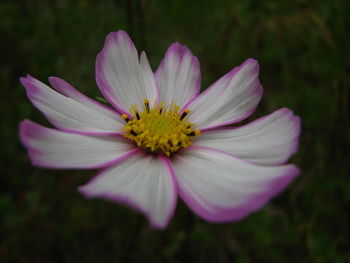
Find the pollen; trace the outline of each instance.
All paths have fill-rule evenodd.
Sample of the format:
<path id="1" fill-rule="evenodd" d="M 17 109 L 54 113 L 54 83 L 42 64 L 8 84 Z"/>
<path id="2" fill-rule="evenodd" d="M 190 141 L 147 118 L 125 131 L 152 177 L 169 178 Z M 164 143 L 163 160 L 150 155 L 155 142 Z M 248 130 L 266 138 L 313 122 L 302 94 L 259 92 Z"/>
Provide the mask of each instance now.
<path id="1" fill-rule="evenodd" d="M 168 156 L 182 148 L 186 148 L 192 144 L 191 140 L 200 134 L 200 130 L 194 128 L 196 126 L 188 121 L 188 117 L 190 113 L 189 109 L 180 112 L 180 107 L 174 104 L 168 105 L 162 103 L 158 104 L 153 107 L 150 106 L 149 100 L 145 99 L 142 111 L 138 111 L 137 107 L 133 106 L 130 110 L 131 116 L 123 113 L 122 117 L 126 123 L 123 129 L 125 137 L 136 143 L 138 147 L 140 147 L 150 152 L 160 152 L 165 154 Z"/>

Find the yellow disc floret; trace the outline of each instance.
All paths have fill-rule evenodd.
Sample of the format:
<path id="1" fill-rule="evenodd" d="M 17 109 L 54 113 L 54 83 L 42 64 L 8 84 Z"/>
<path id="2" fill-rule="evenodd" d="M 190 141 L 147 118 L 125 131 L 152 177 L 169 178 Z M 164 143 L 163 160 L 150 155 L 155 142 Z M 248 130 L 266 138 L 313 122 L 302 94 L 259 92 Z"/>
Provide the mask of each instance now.
<path id="1" fill-rule="evenodd" d="M 188 115 L 190 111 L 186 109 L 179 115 L 180 107 L 174 104 L 170 105 L 165 105 L 161 103 L 151 108 L 148 100 L 145 98 L 143 112 L 138 112 L 136 105 L 130 110 L 131 114 L 134 118 L 130 118 L 126 113 L 121 116 L 125 120 L 126 124 L 123 130 L 125 132 L 124 136 L 135 142 L 139 146 L 150 152 L 162 152 L 168 156 L 182 147 L 186 148 L 191 145 L 191 140 L 194 136 L 198 136 L 200 134 L 200 130 L 194 129 L 194 125 L 188 121 Z"/>

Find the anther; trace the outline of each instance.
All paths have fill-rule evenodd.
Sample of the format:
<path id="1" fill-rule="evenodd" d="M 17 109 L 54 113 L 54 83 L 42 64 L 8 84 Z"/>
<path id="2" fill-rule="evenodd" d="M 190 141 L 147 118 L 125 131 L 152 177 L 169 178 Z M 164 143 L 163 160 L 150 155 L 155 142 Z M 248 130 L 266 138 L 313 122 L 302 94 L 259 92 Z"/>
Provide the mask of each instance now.
<path id="1" fill-rule="evenodd" d="M 147 99 L 145 99 L 144 102 L 147 113 L 149 113 L 150 109 L 149 104 L 149 100 Z"/>
<path id="2" fill-rule="evenodd" d="M 122 114 L 122 117 L 124 121 L 128 123 L 130 120 L 127 114 Z"/>
<path id="3" fill-rule="evenodd" d="M 187 116 L 190 111 L 189 109 L 185 109 L 181 116 L 180 115 L 180 120 L 182 120 Z"/>
<path id="4" fill-rule="evenodd" d="M 137 133 L 133 130 L 131 130 L 130 133 L 131 135 L 136 136 L 137 136 Z"/>
<path id="5" fill-rule="evenodd" d="M 159 114 L 162 114 L 163 110 L 163 104 L 165 103 L 161 102 L 159 105 Z"/>
<path id="6" fill-rule="evenodd" d="M 138 121 L 139 119 L 140 121 L 140 116 L 138 112 L 136 110 L 135 115 Z"/>
<path id="7" fill-rule="evenodd" d="M 187 134 L 187 136 L 198 136 L 200 134 L 200 130 L 195 130 Z"/>

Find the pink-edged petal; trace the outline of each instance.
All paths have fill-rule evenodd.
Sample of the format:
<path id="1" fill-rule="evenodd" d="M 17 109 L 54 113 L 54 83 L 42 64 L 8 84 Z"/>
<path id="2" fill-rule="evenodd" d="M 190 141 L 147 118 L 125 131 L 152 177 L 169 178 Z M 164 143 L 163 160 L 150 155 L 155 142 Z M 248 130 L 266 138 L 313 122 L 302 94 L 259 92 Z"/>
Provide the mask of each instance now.
<path id="1" fill-rule="evenodd" d="M 148 99 L 152 106 L 156 101 L 158 96 L 158 92 L 154 75 L 144 52 L 142 52 L 139 60 L 137 51 L 134 45 L 128 35 L 125 31 L 120 30 L 114 33 L 110 33 L 106 38 L 104 46 L 102 50 L 98 55 L 96 61 L 96 77 L 97 83 L 101 91 L 107 100 L 122 113 L 128 113 L 132 106 L 135 105 L 141 110 L 144 105 L 144 99 Z"/>
<path id="2" fill-rule="evenodd" d="M 268 200 L 284 189 L 299 173 L 299 169 L 295 166 L 291 165 L 279 166 L 272 167 L 268 166 L 258 166 L 239 159 L 231 155 L 218 150 L 204 147 L 196 147 L 192 146 L 181 154 L 175 156 L 172 163 L 177 181 L 178 189 L 180 196 L 191 209 L 198 215 L 207 220 L 217 222 L 222 222 L 234 220 L 238 220 L 257 210 L 266 204 Z"/>
<path id="3" fill-rule="evenodd" d="M 115 110 L 108 106 L 95 100 L 94 100 L 83 94 L 76 89 L 67 82 L 61 78 L 52 76 L 53 77 L 49 77 L 49 82 L 55 90 L 64 95 L 65 96 L 72 98 L 93 109 L 105 115 L 115 118 L 116 112 Z"/>
<path id="4" fill-rule="evenodd" d="M 42 167 L 53 168 L 99 168 L 108 166 L 120 161 L 127 157 L 135 151 L 135 147 L 122 137 L 117 135 L 115 136 L 90 136 L 66 132 L 41 126 L 28 120 L 23 120 L 20 125 L 20 137 L 23 144 L 28 150 L 30 159 L 34 165 Z"/>
<path id="5" fill-rule="evenodd" d="M 195 123 L 198 129 L 207 129 L 230 124 L 241 121 L 251 115 L 254 111 L 261 98 L 263 90 L 258 78 L 259 68 L 257 61 L 253 59 L 248 59 L 240 66 L 235 68 L 213 84 L 205 91 L 184 107 L 192 110 L 189 118 L 190 122 Z"/>
<path id="6" fill-rule="evenodd" d="M 201 77 L 200 74 L 200 67 L 198 59 L 194 56 L 188 48 L 178 43 L 174 43 L 168 49 L 163 60 L 162 61 L 155 74 L 160 91 L 160 100 L 168 104 L 174 103 L 179 106 L 182 107 L 192 99 L 199 93 Z"/>
<path id="7" fill-rule="evenodd" d="M 58 78 L 50 78 L 50 82 L 56 89 L 62 93 L 57 92 L 38 80 L 28 75 L 27 77 L 23 77 L 20 79 L 26 90 L 28 97 L 35 107 L 37 107 L 47 118 L 53 125 L 62 130 L 86 134 L 109 134 L 120 133 L 124 124 L 124 122 L 117 112 L 107 107 L 103 106 L 80 93 L 66 82 Z"/>
<path id="8" fill-rule="evenodd" d="M 139 151 L 132 156 L 115 166 L 106 169 L 85 185 L 79 188 L 79 191 L 87 197 L 90 198 L 98 197 L 121 203 L 124 203 L 141 212 L 146 215 L 151 225 L 156 228 L 162 228 L 166 227 L 174 212 L 177 198 L 176 189 L 166 157 L 145 154 Z"/>
<path id="9" fill-rule="evenodd" d="M 206 131 L 196 138 L 194 144 L 200 146 L 205 146 L 222 150 L 243 159 L 257 164 L 266 165 L 276 165 L 285 163 L 290 157 L 290 156 L 296 152 L 298 144 L 300 132 L 300 118 L 294 115 L 293 112 L 286 108 L 282 108 L 269 115 L 263 117 L 253 122 L 237 128 L 225 128 Z"/>

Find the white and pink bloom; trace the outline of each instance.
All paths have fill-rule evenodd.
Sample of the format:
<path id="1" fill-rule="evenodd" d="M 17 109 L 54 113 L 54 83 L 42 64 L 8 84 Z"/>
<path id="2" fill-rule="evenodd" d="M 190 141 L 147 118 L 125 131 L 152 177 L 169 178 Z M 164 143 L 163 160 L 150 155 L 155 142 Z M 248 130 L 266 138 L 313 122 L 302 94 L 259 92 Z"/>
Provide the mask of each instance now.
<path id="1" fill-rule="evenodd" d="M 268 200 L 284 189 L 300 172 L 295 165 L 284 165 L 292 154 L 296 152 L 300 130 L 300 119 L 288 109 L 282 108 L 249 124 L 239 127 L 222 127 L 241 121 L 253 113 L 263 93 L 258 77 L 259 67 L 255 60 L 249 59 L 225 75 L 200 94 L 200 70 L 198 61 L 188 48 L 177 43 L 170 46 L 157 71 L 153 74 L 144 51 L 140 57 L 128 35 L 122 30 L 107 36 L 103 49 L 97 56 L 96 67 L 96 77 L 99 88 L 113 108 L 86 97 L 62 79 L 55 77 L 48 78 L 53 89 L 31 76 L 20 78 L 30 100 L 57 129 L 47 128 L 25 119 L 20 126 L 20 136 L 33 164 L 41 167 L 54 168 L 101 169 L 95 178 L 78 190 L 88 198 L 98 197 L 126 204 L 145 214 L 153 228 L 165 228 L 174 213 L 178 195 L 200 217 L 213 222 L 224 222 L 238 220 L 267 204 Z"/>

